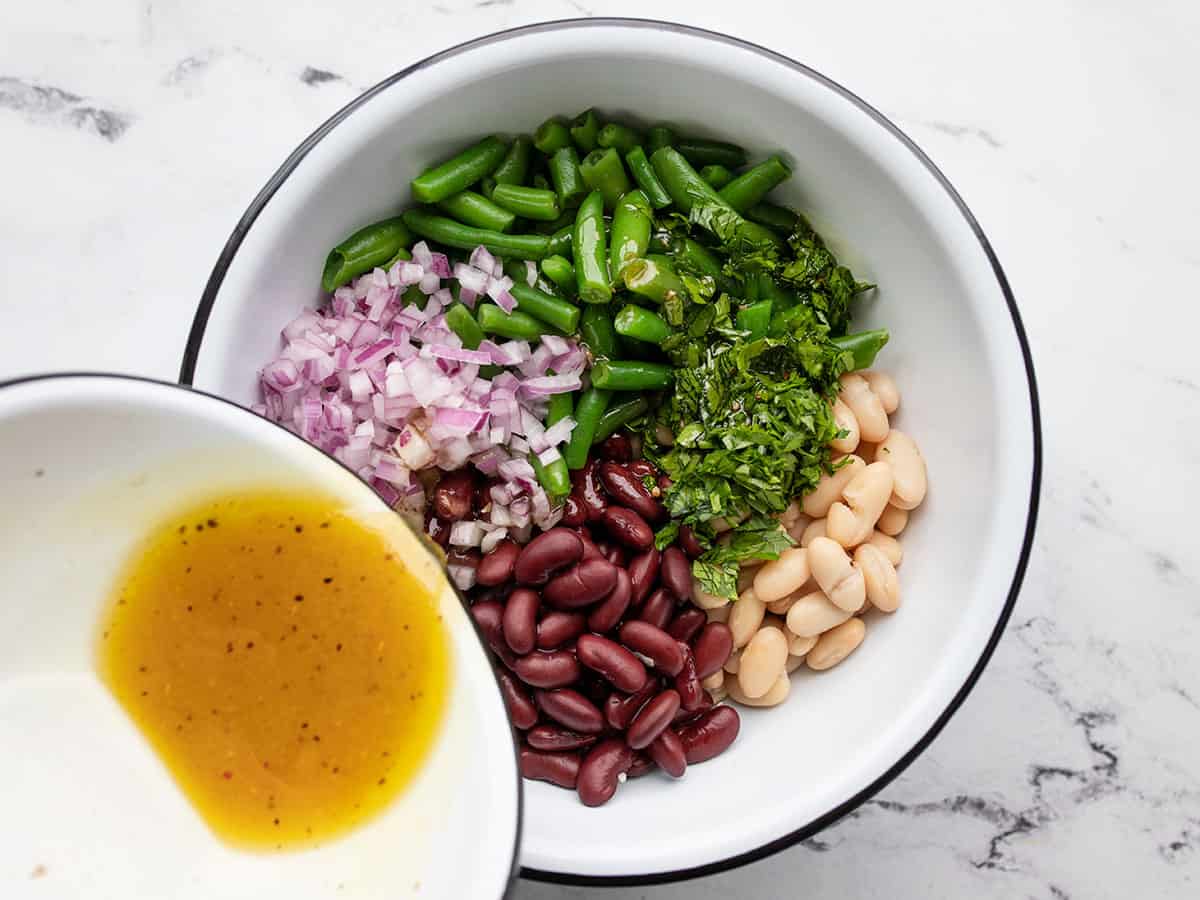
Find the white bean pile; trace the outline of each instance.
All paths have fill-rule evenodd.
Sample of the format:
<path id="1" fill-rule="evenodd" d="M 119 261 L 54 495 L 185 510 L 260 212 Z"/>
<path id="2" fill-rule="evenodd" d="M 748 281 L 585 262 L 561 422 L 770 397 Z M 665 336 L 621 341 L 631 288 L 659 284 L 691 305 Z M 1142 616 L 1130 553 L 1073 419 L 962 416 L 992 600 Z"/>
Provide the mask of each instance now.
<path id="1" fill-rule="evenodd" d="M 927 488 L 926 464 L 913 438 L 891 427 L 890 418 L 900 406 L 900 394 L 892 378 L 883 372 L 867 371 L 844 375 L 832 414 L 845 435 L 830 443 L 840 467 L 823 477 L 812 493 L 794 500 L 780 516 L 780 525 L 799 544 L 766 563 L 748 559 L 743 565 L 735 603 L 705 593 L 694 583 L 693 602 L 705 611 L 710 621 L 726 621 L 733 635 L 734 650 L 724 668 L 702 681 L 715 702 L 727 697 L 746 706 L 775 706 L 787 698 L 791 685 L 790 674 L 803 666 L 819 672 L 833 667 L 853 653 L 865 639 L 868 624 L 863 616 L 871 610 L 892 614 L 902 602 L 897 571 L 904 555 L 899 540 L 913 510 L 923 502 Z"/>

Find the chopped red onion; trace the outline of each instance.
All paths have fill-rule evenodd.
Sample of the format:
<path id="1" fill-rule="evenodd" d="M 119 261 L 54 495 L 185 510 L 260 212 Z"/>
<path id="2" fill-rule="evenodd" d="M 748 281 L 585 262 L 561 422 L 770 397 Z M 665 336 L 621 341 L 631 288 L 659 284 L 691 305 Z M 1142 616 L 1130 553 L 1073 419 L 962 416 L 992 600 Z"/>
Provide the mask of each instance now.
<path id="1" fill-rule="evenodd" d="M 476 571 L 475 567 L 455 564 L 447 566 L 447 573 L 451 581 L 459 590 L 464 591 L 469 590 L 476 584 Z"/>
<path id="2" fill-rule="evenodd" d="M 494 550 L 497 545 L 507 537 L 507 532 L 505 528 L 501 527 L 494 527 L 487 531 L 481 540 L 480 549 L 483 554 L 487 554 Z"/>
<path id="3" fill-rule="evenodd" d="M 459 296 L 459 300 L 470 309 L 475 309 L 478 292 L 465 287 L 460 287 Z"/>
<path id="4" fill-rule="evenodd" d="M 455 546 L 470 547 L 478 547 L 483 539 L 483 529 L 476 521 L 462 520 L 454 523 L 451 528 L 449 538 L 449 543 Z"/>
<path id="5" fill-rule="evenodd" d="M 469 265 L 457 262 L 453 269 L 453 277 L 459 281 L 461 287 L 480 294 L 486 291 L 490 278 L 489 273 Z"/>
<path id="6" fill-rule="evenodd" d="M 496 257 L 484 246 L 480 245 L 471 252 L 469 259 L 469 265 L 488 274 L 492 274 L 497 261 Z"/>
<path id="7" fill-rule="evenodd" d="M 538 454 L 538 460 L 544 466 L 549 466 L 558 461 L 562 458 L 560 453 L 556 447 L 551 446 Z"/>
<path id="8" fill-rule="evenodd" d="M 525 262 L 526 284 L 531 287 L 536 285 L 538 278 L 538 269 L 536 264 L 532 261 L 526 260 Z"/>
<path id="9" fill-rule="evenodd" d="M 530 396 L 543 396 L 569 392 L 580 389 L 582 385 L 580 375 L 550 375 L 526 379 L 521 386 L 521 391 Z"/>

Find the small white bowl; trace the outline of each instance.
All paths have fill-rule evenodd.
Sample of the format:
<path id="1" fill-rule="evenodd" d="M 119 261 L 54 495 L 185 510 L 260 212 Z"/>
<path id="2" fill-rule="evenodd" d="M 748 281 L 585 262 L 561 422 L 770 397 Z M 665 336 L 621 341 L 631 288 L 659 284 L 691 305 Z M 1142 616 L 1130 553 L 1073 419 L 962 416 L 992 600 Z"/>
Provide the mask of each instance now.
<path id="1" fill-rule="evenodd" d="M 0 490 L 6 514 L 0 518 L 0 563 L 4 599 L 0 606 L 0 888 L 5 899 L 102 897 L 255 900 L 279 895 L 300 900 L 379 897 L 500 898 L 515 875 L 521 796 L 513 742 L 499 690 L 472 621 L 448 583 L 439 601 L 452 645 L 450 691 L 439 735 L 415 780 L 375 819 L 315 850 L 275 854 L 235 851 L 212 835 L 143 736 L 101 682 L 95 667 L 97 628 L 119 568 L 149 529 L 181 506 L 230 489 L 311 488 L 333 497 L 355 516 L 397 521 L 375 493 L 345 468 L 283 429 L 222 399 L 172 385 L 128 377 L 61 375 L 0 384 Z M 406 528 L 394 538 L 414 572 L 429 571 L 444 584 L 434 560 Z"/>
<path id="2" fill-rule="evenodd" d="M 888 326 L 893 336 L 878 365 L 894 374 L 905 398 L 897 422 L 923 447 L 930 473 L 930 497 L 904 535 L 906 558 L 900 573 L 906 604 L 892 617 L 871 624 L 865 646 L 834 671 L 798 675 L 786 706 L 766 711 L 744 711 L 742 736 L 726 755 L 690 770 L 681 784 L 654 775 L 627 785 L 602 809 L 586 809 L 574 795 L 539 783 L 526 786 L 529 807 L 521 856 L 526 876 L 557 881 L 607 884 L 664 881 L 707 873 L 752 860 L 811 835 L 878 791 L 926 747 L 975 684 L 1002 631 L 1016 597 L 1032 539 L 1040 474 L 1040 433 L 1032 364 L 1013 298 L 994 254 L 963 202 L 928 158 L 876 110 L 811 69 L 760 47 L 683 26 L 633 20 L 580 20 L 520 28 L 474 41 L 435 55 L 379 84 L 335 115 L 297 148 L 254 200 L 221 253 L 196 316 L 180 378 L 245 404 L 258 400 L 257 369 L 278 351 L 279 330 L 302 306 L 320 303 L 319 276 L 328 248 L 360 226 L 394 213 L 409 202 L 409 180 L 425 167 L 490 132 L 530 131 L 551 113 L 569 114 L 594 105 L 611 116 L 677 123 L 683 132 L 745 143 L 756 158 L 778 149 L 794 160 L 795 175 L 779 194 L 806 213 L 856 275 L 881 286 L 861 304 L 855 327 Z"/>

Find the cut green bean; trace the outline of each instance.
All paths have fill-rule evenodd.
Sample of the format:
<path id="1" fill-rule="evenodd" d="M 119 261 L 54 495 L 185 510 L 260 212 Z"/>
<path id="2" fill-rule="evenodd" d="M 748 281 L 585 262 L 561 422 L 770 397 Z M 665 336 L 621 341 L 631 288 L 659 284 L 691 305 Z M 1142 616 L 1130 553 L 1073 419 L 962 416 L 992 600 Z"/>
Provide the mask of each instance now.
<path id="1" fill-rule="evenodd" d="M 547 331 L 547 325 L 534 317 L 517 309 L 510 314 L 492 303 L 486 303 L 479 306 L 476 313 L 480 328 L 486 333 L 517 340 L 536 341 Z"/>
<path id="2" fill-rule="evenodd" d="M 580 172 L 584 182 L 590 190 L 599 190 L 603 196 L 605 208 L 611 210 L 615 207 L 620 198 L 630 190 L 631 184 L 616 148 L 594 150 L 586 156 L 580 164 Z"/>
<path id="3" fill-rule="evenodd" d="M 599 420 L 593 439 L 593 444 L 603 441 L 629 423 L 645 413 L 649 408 L 649 403 L 644 396 L 638 396 L 619 403 L 609 405 Z"/>
<path id="4" fill-rule="evenodd" d="M 767 334 L 771 321 L 773 304 L 770 299 L 764 299 L 744 307 L 739 310 L 736 317 L 736 325 L 740 330 L 748 332 L 750 340 L 757 340 Z"/>
<path id="5" fill-rule="evenodd" d="M 581 394 L 575 406 L 574 415 L 576 424 L 563 455 L 569 469 L 575 470 L 583 467 L 586 463 L 596 430 L 609 402 L 610 393 L 593 386 Z"/>
<path id="6" fill-rule="evenodd" d="M 521 281 L 517 281 L 509 291 L 517 301 L 518 309 L 544 322 L 565 334 L 572 334 L 578 326 L 581 310 L 570 302 L 544 292 Z"/>
<path id="7" fill-rule="evenodd" d="M 578 155 L 573 146 L 568 145 L 556 151 L 549 161 L 551 181 L 558 196 L 561 208 L 565 210 L 577 207 L 588 190 L 581 174 Z"/>
<path id="8" fill-rule="evenodd" d="M 556 231 L 549 237 L 548 254 L 567 256 L 573 256 L 573 244 L 574 220 Z"/>
<path id="9" fill-rule="evenodd" d="M 769 192 L 789 178 L 791 174 L 790 169 L 779 156 L 771 156 L 730 181 L 722 187 L 718 187 L 719 193 L 733 208 L 743 213 L 760 202 Z"/>
<path id="10" fill-rule="evenodd" d="M 695 166 L 721 165 L 731 169 L 739 168 L 746 163 L 747 157 L 745 149 L 737 145 L 727 142 L 695 138 L 678 138 L 671 145 Z"/>
<path id="11" fill-rule="evenodd" d="M 569 294 L 574 294 L 576 287 L 574 267 L 568 259 L 560 255 L 555 254 L 547 257 L 540 262 L 541 272 L 563 291 Z"/>
<path id="12" fill-rule="evenodd" d="M 510 145 L 503 159 L 490 176 L 498 184 L 521 185 L 525 182 L 529 172 L 532 148 L 532 139 L 526 135 L 518 135 Z"/>
<path id="13" fill-rule="evenodd" d="M 702 276 L 710 277 L 720 290 L 730 291 L 732 284 L 724 272 L 722 263 L 710 250 L 691 238 L 682 236 L 677 236 L 670 240 L 670 252 L 677 268 Z"/>
<path id="14" fill-rule="evenodd" d="M 533 137 L 533 144 L 543 154 L 551 156 L 559 150 L 571 145 L 571 136 L 567 126 L 562 118 L 557 116 L 546 120 L 537 129 Z"/>
<path id="15" fill-rule="evenodd" d="M 327 256 L 322 275 L 322 288 L 330 292 L 376 267 L 395 260 L 398 252 L 412 243 L 412 236 L 401 217 L 395 217 L 373 223 L 355 232 L 332 249 Z"/>
<path id="16" fill-rule="evenodd" d="M 541 484 L 552 498 L 561 498 L 570 493 L 571 485 L 566 461 L 561 457 L 548 465 L 543 465 L 536 455 L 531 453 L 529 459 Z M 548 428 L 572 413 L 574 406 L 574 393 L 562 393 L 553 395 L 549 398 L 545 423 Z"/>
<path id="17" fill-rule="evenodd" d="M 637 185 L 645 194 L 649 202 L 654 209 L 661 209 L 670 205 L 672 201 L 670 196 L 658 178 L 643 148 L 639 145 L 625 155 L 626 163 Z"/>
<path id="18" fill-rule="evenodd" d="M 446 324 L 462 341 L 465 348 L 472 350 L 477 349 L 485 336 L 483 331 L 467 307 L 456 301 L 445 311 Z"/>
<path id="19" fill-rule="evenodd" d="M 627 264 L 623 272 L 623 278 L 626 288 L 634 293 L 660 304 L 676 296 L 683 296 L 686 288 L 675 270 L 669 257 L 658 254 L 651 254 L 646 257 L 632 261 Z"/>
<path id="20" fill-rule="evenodd" d="M 796 305 L 797 299 L 795 295 L 781 286 L 768 274 L 764 272 L 759 272 L 756 279 L 759 298 L 772 301 L 775 312 L 790 308 Z"/>
<path id="21" fill-rule="evenodd" d="M 391 258 L 380 267 L 386 271 L 390 270 L 395 263 L 403 261 L 409 261 L 412 259 L 411 252 L 405 247 L 400 247 Z"/>
<path id="22" fill-rule="evenodd" d="M 671 329 L 665 319 L 648 309 L 630 304 L 621 309 L 614 319 L 614 329 L 619 335 L 639 341 L 659 345 L 670 335 Z"/>
<path id="23" fill-rule="evenodd" d="M 450 196 L 439 202 L 436 206 L 464 225 L 500 232 L 507 232 L 512 228 L 516 217 L 512 212 L 498 205 L 481 194 L 468 190 Z"/>
<path id="24" fill-rule="evenodd" d="M 745 217 L 751 221 L 776 230 L 786 235 L 794 231 L 799 221 L 797 214 L 787 208 L 768 203 L 758 203 L 745 211 Z"/>
<path id="25" fill-rule="evenodd" d="M 556 221 L 561 214 L 557 196 L 554 191 L 519 185 L 502 183 L 497 185 L 492 195 L 493 203 L 512 213 L 530 219 L 542 221 Z"/>
<path id="26" fill-rule="evenodd" d="M 586 303 L 609 303 L 613 294 L 607 269 L 606 228 L 603 216 L 603 197 L 600 191 L 596 190 L 590 193 L 579 207 L 573 233 L 573 256 L 579 298 Z"/>
<path id="27" fill-rule="evenodd" d="M 609 240 L 610 250 L 609 270 L 614 280 L 620 282 L 625 265 L 633 260 L 644 256 L 647 252 L 652 225 L 651 212 L 646 195 L 640 190 L 627 192 L 618 202 L 613 215 Z"/>
<path id="28" fill-rule="evenodd" d="M 581 319 L 580 330 L 581 340 L 589 349 L 594 359 L 616 357 L 618 350 L 618 341 L 609 310 L 604 306 L 590 305 L 584 307 Z"/>
<path id="29" fill-rule="evenodd" d="M 515 284 L 521 284 L 529 286 L 529 264 L 533 264 L 534 268 L 533 272 L 534 280 L 531 286 L 544 293 L 553 296 L 558 296 L 556 286 L 541 274 L 536 263 L 530 261 L 514 259 L 507 259 L 504 264 L 504 274 L 511 278 Z"/>
<path id="30" fill-rule="evenodd" d="M 607 123 L 599 132 L 597 139 L 598 146 L 602 148 L 614 148 L 622 155 L 626 154 L 641 143 L 641 138 L 637 131 L 630 127 L 617 123 Z"/>
<path id="31" fill-rule="evenodd" d="M 680 210 L 689 215 L 697 203 L 703 204 L 702 209 L 705 215 L 695 220 L 726 242 L 736 237 L 756 244 L 767 243 L 780 244 L 780 238 L 768 229 L 745 219 L 702 179 L 685 157 L 673 147 L 665 147 L 655 152 L 650 160 L 656 173 Z"/>
<path id="32" fill-rule="evenodd" d="M 734 179 L 734 175 L 729 169 L 722 165 L 715 164 L 706 166 L 699 171 L 699 175 L 715 190 L 719 192 Z"/>
<path id="33" fill-rule="evenodd" d="M 571 120 L 569 131 L 572 139 L 581 152 L 588 153 L 595 149 L 597 145 L 597 138 L 601 125 L 594 109 L 589 108 Z"/>
<path id="34" fill-rule="evenodd" d="M 490 173 L 499 165 L 506 153 L 506 145 L 495 136 L 490 136 L 451 159 L 424 172 L 410 182 L 414 198 L 423 203 L 437 203 L 468 188 Z"/>
<path id="35" fill-rule="evenodd" d="M 419 236 L 453 248 L 471 250 L 480 245 L 501 256 L 532 260 L 539 260 L 548 254 L 549 238 L 543 235 L 529 234 L 511 235 L 465 225 L 422 209 L 411 209 L 403 214 L 404 223 Z"/>
<path id="36" fill-rule="evenodd" d="M 534 174 L 530 180 L 533 187 L 542 189 L 553 190 L 553 186 L 552 184 L 545 175 L 539 172 Z"/>
<path id="37" fill-rule="evenodd" d="M 833 339 L 833 343 L 840 349 L 852 353 L 851 371 L 869 368 L 873 364 L 877 354 L 887 343 L 890 336 L 887 329 L 878 329 L 841 336 Z"/>
<path id="38" fill-rule="evenodd" d="M 671 126 L 659 123 L 653 126 L 647 131 L 645 148 L 647 154 L 652 154 L 662 147 L 673 145 L 677 137 Z"/>
<path id="39" fill-rule="evenodd" d="M 627 391 L 660 390 L 669 387 L 673 380 L 673 369 L 672 365 L 640 361 L 603 359 L 595 362 L 591 371 L 592 384 L 597 388 L 606 390 Z"/>

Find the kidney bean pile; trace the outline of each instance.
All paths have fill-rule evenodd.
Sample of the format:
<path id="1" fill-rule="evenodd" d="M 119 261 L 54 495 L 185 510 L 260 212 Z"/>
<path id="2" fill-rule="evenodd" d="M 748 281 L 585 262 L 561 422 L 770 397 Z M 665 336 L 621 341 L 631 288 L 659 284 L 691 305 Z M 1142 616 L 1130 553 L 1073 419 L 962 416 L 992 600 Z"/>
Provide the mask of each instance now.
<path id="1" fill-rule="evenodd" d="M 523 776 L 576 790 L 582 803 L 592 807 L 608 802 L 624 779 L 660 769 L 673 778 L 682 777 L 688 765 L 705 761 L 728 749 L 740 729 L 739 713 L 730 706 L 716 706 L 700 682 L 722 669 L 734 648 L 730 628 L 691 605 L 692 587 L 689 558 L 701 550 L 686 528 L 675 545 L 661 552 L 654 547 L 654 526 L 665 522 L 668 514 L 658 499 L 662 477 L 647 460 L 633 460 L 629 438 L 616 434 L 600 444 L 598 455 L 575 473 L 561 524 L 537 535 L 523 547 L 505 540 L 488 553 L 450 551 L 455 564 L 476 566 L 472 612 L 497 661 L 497 673 L 511 720 L 521 734 L 520 765 Z M 451 484 L 458 505 L 435 502 L 435 513 L 470 514 L 470 490 L 460 477 Z M 433 537 L 447 530 L 446 521 L 429 522 Z"/>

